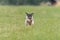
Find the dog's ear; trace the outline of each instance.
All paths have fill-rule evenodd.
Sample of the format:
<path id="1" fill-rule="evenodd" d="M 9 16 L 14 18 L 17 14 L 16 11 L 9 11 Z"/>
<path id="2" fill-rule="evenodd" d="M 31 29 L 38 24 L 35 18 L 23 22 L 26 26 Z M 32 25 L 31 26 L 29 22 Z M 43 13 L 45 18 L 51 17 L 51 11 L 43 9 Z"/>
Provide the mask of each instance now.
<path id="1" fill-rule="evenodd" d="M 26 14 L 28 14 L 27 11 Z"/>
<path id="2" fill-rule="evenodd" d="M 33 15 L 35 13 L 30 13 Z"/>

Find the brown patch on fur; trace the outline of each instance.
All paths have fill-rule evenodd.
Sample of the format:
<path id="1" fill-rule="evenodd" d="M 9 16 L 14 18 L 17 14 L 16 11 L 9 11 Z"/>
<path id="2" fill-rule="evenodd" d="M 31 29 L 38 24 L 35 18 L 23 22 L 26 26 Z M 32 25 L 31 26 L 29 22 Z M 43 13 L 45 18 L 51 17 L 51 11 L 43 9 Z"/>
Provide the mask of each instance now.
<path id="1" fill-rule="evenodd" d="M 27 23 L 30 25 L 32 24 L 32 20 L 30 19 L 26 21 L 28 22 Z"/>

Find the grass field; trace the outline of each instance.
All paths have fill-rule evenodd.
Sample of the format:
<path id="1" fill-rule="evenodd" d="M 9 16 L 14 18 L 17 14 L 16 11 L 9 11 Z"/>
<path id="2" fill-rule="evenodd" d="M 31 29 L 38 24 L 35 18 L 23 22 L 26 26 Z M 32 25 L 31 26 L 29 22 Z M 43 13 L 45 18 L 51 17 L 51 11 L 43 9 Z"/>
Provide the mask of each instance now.
<path id="1" fill-rule="evenodd" d="M 0 6 L 0 40 L 60 40 L 60 7 L 56 7 L 50 6 L 51 7 L 47 6 Z M 34 14 L 34 16 L 35 24 L 31 26 L 25 26 L 24 22 L 25 20 L 25 12 L 33 12 Z"/>

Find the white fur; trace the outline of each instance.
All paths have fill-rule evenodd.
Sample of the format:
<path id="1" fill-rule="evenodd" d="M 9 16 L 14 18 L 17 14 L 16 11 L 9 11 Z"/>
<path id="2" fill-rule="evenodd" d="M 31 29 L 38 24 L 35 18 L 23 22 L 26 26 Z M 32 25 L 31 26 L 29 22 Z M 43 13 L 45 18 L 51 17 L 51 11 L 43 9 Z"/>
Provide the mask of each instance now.
<path id="1" fill-rule="evenodd" d="M 34 24 L 34 20 L 32 15 L 32 24 Z"/>
<path id="2" fill-rule="evenodd" d="M 26 15 L 25 24 L 26 25 L 28 25 L 27 20 L 29 20 L 27 16 Z M 32 15 L 32 24 L 34 24 L 34 20 Z"/>

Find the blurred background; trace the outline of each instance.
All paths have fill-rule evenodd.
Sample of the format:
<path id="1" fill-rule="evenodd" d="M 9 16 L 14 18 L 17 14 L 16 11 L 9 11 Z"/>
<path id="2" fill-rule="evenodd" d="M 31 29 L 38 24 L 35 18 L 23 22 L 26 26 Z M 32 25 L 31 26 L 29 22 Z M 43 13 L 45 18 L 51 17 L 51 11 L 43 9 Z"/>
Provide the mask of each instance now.
<path id="1" fill-rule="evenodd" d="M 59 8 L 60 4 L 60 0 L 0 0 L 0 40 L 60 40 L 60 6 Z M 26 13 L 25 15 L 26 12 L 33 13 L 34 13 L 33 18 L 34 16 L 34 23 L 35 21 L 34 25 L 28 26 L 25 25 L 25 19 L 26 15 L 25 17 Z"/>
<path id="2" fill-rule="evenodd" d="M 60 1 L 58 0 L 0 0 L 0 5 L 38 5 L 45 4 L 52 5 L 50 4 L 54 5 L 58 2 Z"/>

